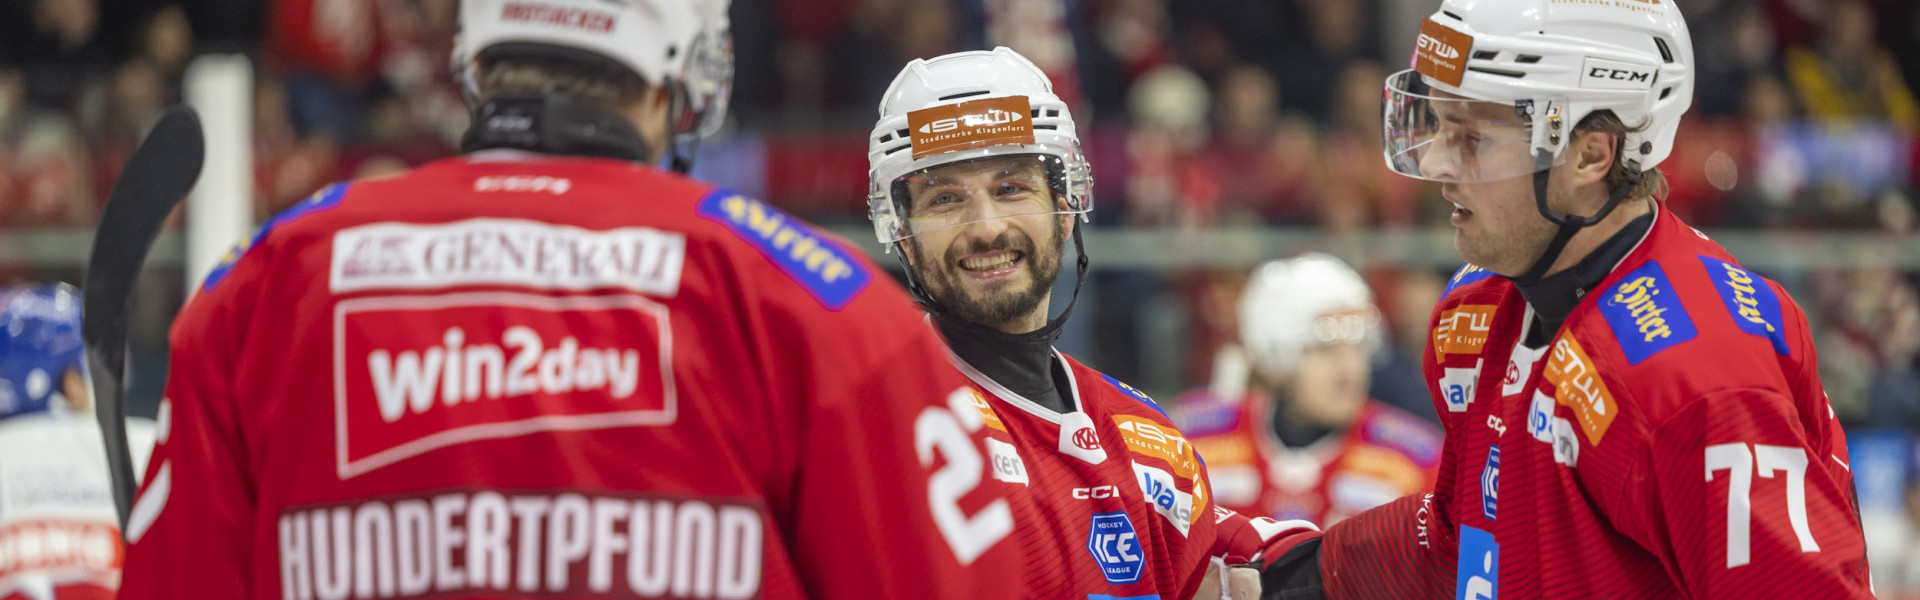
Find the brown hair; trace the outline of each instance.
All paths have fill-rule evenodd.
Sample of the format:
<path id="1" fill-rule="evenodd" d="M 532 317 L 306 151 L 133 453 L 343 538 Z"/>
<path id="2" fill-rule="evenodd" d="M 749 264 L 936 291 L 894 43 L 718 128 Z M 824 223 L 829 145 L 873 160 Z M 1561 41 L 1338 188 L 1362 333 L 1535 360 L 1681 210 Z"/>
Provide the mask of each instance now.
<path id="1" fill-rule="evenodd" d="M 487 61 L 480 67 L 477 79 L 480 93 L 482 97 L 500 94 L 535 94 L 568 93 L 584 101 L 615 109 L 625 108 L 641 101 L 651 88 L 640 76 L 625 69 L 552 58 L 517 56 Z"/>
<path id="2" fill-rule="evenodd" d="M 1629 127 L 1612 110 L 1600 110 L 1587 114 L 1574 129 L 1575 135 L 1591 131 L 1608 133 L 1615 137 L 1614 162 L 1604 180 L 1609 192 L 1629 178 L 1629 168 L 1624 159 L 1628 150 L 1625 146 L 1626 134 L 1646 131 L 1647 124 Z M 1648 168 L 1642 174 L 1639 182 L 1630 190 L 1626 199 L 1633 199 L 1667 195 L 1669 182 L 1657 168 Z"/>

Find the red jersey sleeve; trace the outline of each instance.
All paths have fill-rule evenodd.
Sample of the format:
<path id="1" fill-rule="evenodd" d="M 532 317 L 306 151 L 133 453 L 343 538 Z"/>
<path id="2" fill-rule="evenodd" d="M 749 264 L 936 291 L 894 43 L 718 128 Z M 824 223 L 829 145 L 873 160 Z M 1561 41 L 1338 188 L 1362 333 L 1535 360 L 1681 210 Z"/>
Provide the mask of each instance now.
<path id="1" fill-rule="evenodd" d="M 233 396 L 233 374 L 228 370 L 240 351 L 238 325 L 254 290 L 246 280 L 258 275 L 262 257 L 249 255 L 235 264 L 224 285 L 204 287 L 179 314 L 171 330 L 168 378 L 156 425 L 155 443 L 131 511 L 127 532 L 129 545 L 120 590 L 120 598 L 243 597 L 253 594 L 255 491 L 246 468 L 249 452 L 240 428 L 239 399 Z"/>
<path id="2" fill-rule="evenodd" d="M 1019 549 L 1010 541 L 1014 521 L 1005 485 L 991 477 L 983 419 L 958 373 L 946 367 L 941 343 L 928 327 L 913 326 L 904 331 L 911 338 L 891 355 L 900 367 L 875 370 L 846 395 L 815 404 L 802 445 L 804 466 L 794 515 L 796 555 L 813 597 L 1017 598 L 1020 581 Z"/>
<path id="3" fill-rule="evenodd" d="M 1790 400 L 1775 392 L 1737 388 L 1689 403 L 1657 428 L 1628 481 L 1618 527 L 1660 556 L 1677 583 L 1693 598 L 1805 597 L 1810 598 L 1870 598 L 1871 593 L 1850 472 L 1825 431 L 1807 431 Z"/>

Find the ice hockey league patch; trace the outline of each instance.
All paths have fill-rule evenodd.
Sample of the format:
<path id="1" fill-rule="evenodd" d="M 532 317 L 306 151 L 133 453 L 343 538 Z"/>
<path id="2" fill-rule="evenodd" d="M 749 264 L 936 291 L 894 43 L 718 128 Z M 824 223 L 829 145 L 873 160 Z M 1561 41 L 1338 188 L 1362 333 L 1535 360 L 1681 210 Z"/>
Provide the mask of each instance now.
<path id="1" fill-rule="evenodd" d="M 724 224 L 737 235 L 756 247 L 828 309 L 839 310 L 871 283 L 872 275 L 863 264 L 853 259 L 849 251 L 810 226 L 760 201 L 726 190 L 714 190 L 701 203 L 697 211 L 702 217 Z"/>

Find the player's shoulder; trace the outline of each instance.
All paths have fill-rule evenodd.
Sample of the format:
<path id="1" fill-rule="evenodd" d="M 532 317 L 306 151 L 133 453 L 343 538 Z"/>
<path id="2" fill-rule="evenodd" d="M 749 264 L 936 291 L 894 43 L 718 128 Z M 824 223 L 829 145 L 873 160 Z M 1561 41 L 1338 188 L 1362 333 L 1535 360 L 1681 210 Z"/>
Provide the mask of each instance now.
<path id="1" fill-rule="evenodd" d="M 1062 353 L 1062 357 L 1073 374 L 1080 398 L 1084 401 L 1098 403 L 1108 411 L 1117 414 L 1132 414 L 1162 422 L 1170 426 L 1174 423 L 1165 410 L 1145 393 L 1120 380 L 1086 365 Z"/>
<path id="2" fill-rule="evenodd" d="M 700 198 L 696 211 L 700 219 L 720 229 L 717 242 L 740 253 L 740 258 L 779 272 L 777 278 L 748 278 L 742 284 L 798 286 L 821 311 L 840 312 L 864 293 L 876 286 L 878 269 L 867 256 L 850 242 L 783 211 L 764 201 L 726 189 L 711 189 Z"/>
<path id="3" fill-rule="evenodd" d="M 1468 263 L 1458 268 L 1453 275 L 1449 277 L 1441 295 L 1440 305 L 1471 303 L 1473 299 L 1501 293 L 1511 285 L 1508 280 L 1483 267 Z"/>
<path id="4" fill-rule="evenodd" d="M 1177 396 L 1169 413 L 1172 420 L 1189 438 L 1200 438 L 1229 435 L 1237 431 L 1242 419 L 1245 399 L 1227 398 L 1207 388 L 1195 388 Z"/>
<path id="5" fill-rule="evenodd" d="M 1409 412 L 1379 401 L 1369 400 L 1359 419 L 1355 424 L 1355 433 L 1361 442 L 1371 446 L 1387 449 L 1404 457 L 1422 468 L 1432 468 L 1438 465 L 1444 441 L 1444 433 L 1435 425 Z"/>

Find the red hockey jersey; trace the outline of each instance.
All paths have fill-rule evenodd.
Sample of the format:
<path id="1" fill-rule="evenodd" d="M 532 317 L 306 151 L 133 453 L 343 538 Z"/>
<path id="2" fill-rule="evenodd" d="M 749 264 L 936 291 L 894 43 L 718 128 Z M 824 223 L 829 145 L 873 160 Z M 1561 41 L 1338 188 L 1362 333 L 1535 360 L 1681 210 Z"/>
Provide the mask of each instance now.
<path id="1" fill-rule="evenodd" d="M 1188 442 L 1153 401 L 1130 386 L 1056 353 L 1065 368 L 1075 411 L 1061 414 L 1016 394 L 955 358 L 981 395 L 979 409 L 994 437 L 988 441 L 997 479 L 1024 486 L 1016 495 L 1015 512 L 1027 549 L 1027 598 L 1143 597 L 1189 598 L 1204 576 L 1215 542 L 1217 521 L 1207 487 L 1205 469 Z"/>
<path id="2" fill-rule="evenodd" d="M 1813 343 L 1804 314 L 1779 286 L 1743 268 L 1708 238 L 1662 209 L 1644 238 L 1574 310 L 1544 349 L 1523 347 L 1531 311 L 1511 282 L 1469 265 L 1456 274 L 1434 313 L 1425 368 L 1448 434 L 1437 486 L 1428 498 L 1402 500 L 1329 529 L 1321 554 L 1331 597 L 1580 598 L 1870 598 L 1868 573 L 1843 436 L 1819 382 Z"/>
<path id="3" fill-rule="evenodd" d="M 172 360 L 156 447 L 134 510 L 122 593 L 125 598 L 655 597 L 660 598 L 997 598 L 1018 595 L 1020 565 L 1007 486 L 991 478 L 980 417 L 965 379 L 948 364 L 943 345 L 902 292 L 856 250 L 762 203 L 632 163 L 495 151 L 431 164 L 399 178 L 334 186 L 270 221 L 235 260 L 215 271 L 172 328 Z"/>
<path id="4" fill-rule="evenodd" d="M 1264 391 L 1252 391 L 1239 400 L 1228 401 L 1202 390 L 1185 394 L 1172 415 L 1208 465 L 1216 503 L 1245 515 L 1260 515 L 1279 520 L 1305 520 L 1324 526 L 1407 495 L 1431 489 L 1442 446 L 1442 434 L 1436 426 L 1391 406 L 1369 399 L 1355 420 L 1343 430 L 1305 447 L 1289 449 L 1272 432 L 1275 403 Z"/>

